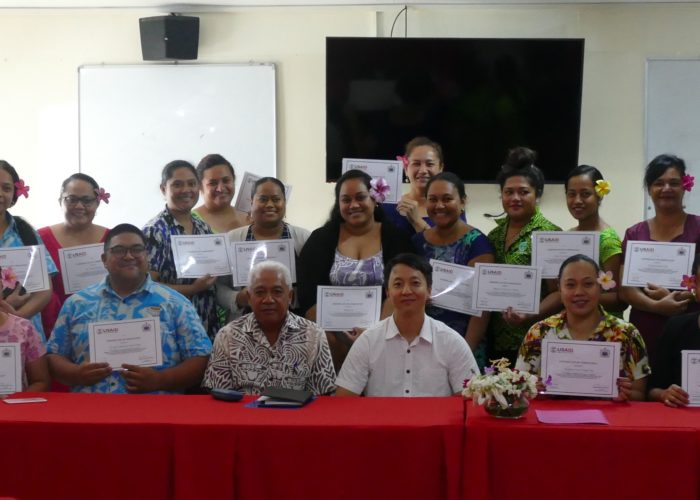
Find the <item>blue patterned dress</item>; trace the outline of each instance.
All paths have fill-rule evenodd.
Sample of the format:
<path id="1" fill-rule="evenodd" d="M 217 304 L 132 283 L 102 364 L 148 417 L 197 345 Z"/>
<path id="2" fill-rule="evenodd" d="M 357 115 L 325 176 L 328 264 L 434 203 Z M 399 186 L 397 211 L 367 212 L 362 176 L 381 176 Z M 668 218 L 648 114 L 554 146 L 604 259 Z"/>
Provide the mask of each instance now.
<path id="1" fill-rule="evenodd" d="M 146 238 L 146 246 L 148 251 L 149 269 L 159 274 L 159 281 L 165 284 L 186 285 L 194 283 L 194 279 L 188 278 L 183 279 L 177 278 L 176 270 L 171 245 L 171 235 L 185 235 L 184 226 L 179 225 L 167 208 L 152 219 L 144 226 L 143 231 Z M 214 287 L 192 296 L 191 300 L 210 339 L 214 339 L 215 335 L 223 325 L 217 313 L 216 294 Z M 192 235 L 214 234 L 207 223 L 197 217 L 192 217 L 193 229 Z"/>

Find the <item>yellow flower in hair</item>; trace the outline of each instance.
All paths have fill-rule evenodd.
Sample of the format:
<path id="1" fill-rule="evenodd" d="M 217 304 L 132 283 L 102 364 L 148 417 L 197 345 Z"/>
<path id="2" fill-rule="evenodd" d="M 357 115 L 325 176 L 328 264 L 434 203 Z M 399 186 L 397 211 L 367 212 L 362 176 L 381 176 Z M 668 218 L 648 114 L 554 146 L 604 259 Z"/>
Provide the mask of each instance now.
<path id="1" fill-rule="evenodd" d="M 596 181 L 595 191 L 600 198 L 602 198 L 610 193 L 611 189 L 611 186 L 609 182 L 601 179 Z"/>

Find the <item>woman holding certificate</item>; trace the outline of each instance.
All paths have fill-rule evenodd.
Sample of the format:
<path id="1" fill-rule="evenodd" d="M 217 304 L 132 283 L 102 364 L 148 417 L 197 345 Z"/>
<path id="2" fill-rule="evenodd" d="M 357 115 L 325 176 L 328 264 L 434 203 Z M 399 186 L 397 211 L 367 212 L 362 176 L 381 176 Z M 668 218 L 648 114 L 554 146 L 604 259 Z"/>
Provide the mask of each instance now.
<path id="1" fill-rule="evenodd" d="M 493 247 L 486 236 L 479 230 L 467 224 L 460 218 L 465 211 L 466 195 L 464 184 L 456 175 L 450 172 L 441 172 L 434 177 L 427 183 L 427 212 L 434 226 L 413 236 L 412 241 L 418 252 L 428 260 L 434 259 L 464 266 L 474 267 L 477 262 L 493 263 L 495 260 Z M 465 313 L 434 306 L 429 306 L 426 311 L 428 315 L 443 322 L 465 337 L 480 366 L 484 366 L 486 361 L 484 339 L 490 313 L 484 312 L 479 316 L 473 317 Z"/>
<path id="2" fill-rule="evenodd" d="M 293 240 L 295 258 L 297 263 L 302 250 L 310 234 L 308 230 L 289 224 L 284 221 L 286 210 L 286 204 L 285 185 L 275 177 L 264 177 L 254 182 L 251 200 L 251 212 L 252 224 L 237 228 L 228 233 L 230 243 L 275 240 Z M 232 316 L 237 317 L 248 306 L 250 298 L 247 287 L 239 288 L 231 288 L 230 281 L 227 276 L 226 284 L 217 283 L 217 298 L 222 306 L 231 310 Z"/>
<path id="3" fill-rule="evenodd" d="M 152 279 L 172 288 L 189 298 L 195 307 L 210 338 L 213 339 L 222 325 L 217 314 L 216 296 L 214 285 L 216 278 L 208 275 L 198 278 L 178 278 L 171 243 L 173 235 L 197 235 L 212 234 L 211 228 L 202 220 L 193 216 L 191 211 L 198 200 L 199 183 L 195 167 L 184 160 L 176 160 L 167 164 L 162 171 L 160 189 L 166 199 L 166 208 L 144 226 L 143 231 L 146 238 L 150 272 Z"/>
<path id="4" fill-rule="evenodd" d="M 610 184 L 603 179 L 602 173 L 595 167 L 587 165 L 580 165 L 570 171 L 565 182 L 565 189 L 567 205 L 570 214 L 578 221 L 578 225 L 570 230 L 575 231 L 595 231 L 600 233 L 599 254 L 599 264 L 602 270 L 609 273 L 612 280 L 619 283 L 622 250 L 620 237 L 615 230 L 600 217 L 599 208 L 604 197 L 610 193 Z M 620 317 L 627 305 L 618 298 L 617 290 L 612 289 L 603 292 L 600 303 L 606 311 L 617 312 Z"/>
<path id="5" fill-rule="evenodd" d="M 497 227 L 490 232 L 488 237 L 494 248 L 497 263 L 515 265 L 530 265 L 532 250 L 531 234 L 535 231 L 560 231 L 560 228 L 548 220 L 539 212 L 538 201 L 542 195 L 544 187 L 544 177 L 540 169 L 535 166 L 536 153 L 528 148 L 518 147 L 509 151 L 505 162 L 497 178 L 500 188 L 502 205 L 506 216 L 496 220 Z M 537 318 L 518 313 L 509 308 L 501 313 L 492 313 L 487 334 L 487 351 L 488 359 L 498 359 L 504 357 L 514 364 L 518 349 L 528 328 Z M 544 317 L 556 311 L 560 306 L 559 296 L 555 282 L 548 281 L 546 286 L 542 286 L 542 295 L 546 294 L 539 307 L 540 317 Z"/>
<path id="6" fill-rule="evenodd" d="M 616 342 L 620 343 L 620 376 L 617 380 L 618 398 L 622 400 L 645 400 L 646 376 L 651 373 L 644 342 L 634 325 L 607 313 L 600 305 L 602 288 L 607 283 L 596 262 L 586 256 L 580 254 L 568 258 L 561 265 L 558 281 L 564 310 L 537 323 L 529 329 L 520 347 L 515 369 L 526 371 L 541 376 L 542 346 L 543 340 Z M 590 382 L 594 364 L 589 362 L 587 369 L 581 373 L 581 378 Z M 577 374 L 573 368 L 569 378 L 574 378 Z"/>
<path id="7" fill-rule="evenodd" d="M 19 217 L 13 217 L 7 210 L 17 202 L 19 196 L 28 197 L 29 188 L 19 176 L 14 168 L 6 161 L 0 159 L 0 246 L 5 248 L 38 245 L 43 245 L 42 239 L 29 223 Z M 11 307 L 9 312 L 16 315 L 30 320 L 37 331 L 45 338 L 40 313 L 50 300 L 52 295 L 50 279 L 48 283 L 48 289 L 29 293 L 22 293 L 22 287 L 17 283 L 14 287 L 14 291 L 5 280 L 5 273 L 3 273 L 3 292 L 4 301 Z M 46 267 L 49 277 L 57 273 L 57 269 L 50 255 L 46 252 L 45 261 Z"/>
<path id="8" fill-rule="evenodd" d="M 358 170 L 348 170 L 338 180 L 335 187 L 335 202 L 328 221 L 321 227 L 312 232 L 301 253 L 300 260 L 299 295 L 301 309 L 308 319 L 319 321 L 317 317 L 317 286 L 324 285 L 349 287 L 358 286 L 381 286 L 383 282 L 383 269 L 389 260 L 400 253 L 416 253 L 407 235 L 385 221 L 383 209 L 372 196 L 382 199 L 372 186 L 370 175 Z M 356 328 L 351 332 L 329 333 L 328 337 L 336 369 L 339 369 L 352 343 L 360 331 Z"/>
<path id="9" fill-rule="evenodd" d="M 623 243 L 623 263 L 628 241 L 643 241 L 685 243 L 700 243 L 700 217 L 686 213 L 683 204 L 684 192 L 692 190 L 693 178 L 687 175 L 685 162 L 676 156 L 663 154 L 653 159 L 646 168 L 644 182 L 650 198 L 654 205 L 655 215 L 647 221 L 643 221 L 627 229 Z M 668 318 L 684 313 L 687 309 L 697 310 L 697 304 L 691 303 L 692 295 L 685 291 L 673 291 L 649 282 L 645 287 L 634 287 L 624 286 L 620 288 L 620 297 L 632 306 L 629 319 L 640 331 L 648 349 L 651 366 L 655 366 L 659 340 L 665 324 Z M 624 276 L 624 264 L 619 273 Z M 683 276 L 679 276 L 678 286 Z"/>
<path id="10" fill-rule="evenodd" d="M 248 221 L 247 214 L 240 212 L 231 205 L 235 192 L 235 174 L 232 164 L 219 154 L 209 154 L 202 159 L 197 166 L 197 173 L 199 180 L 203 204 L 191 212 L 206 222 L 215 233 L 222 233 L 246 225 Z"/>
<path id="11" fill-rule="evenodd" d="M 103 243 L 109 229 L 92 223 L 101 200 L 109 204 L 109 194 L 105 192 L 91 176 L 81 173 L 76 173 L 64 180 L 61 186 L 61 192 L 58 200 L 63 210 L 64 222 L 41 228 L 37 231 L 45 243 L 47 251 L 58 267 L 58 273 L 52 277 L 53 293 L 50 303 L 42 310 L 42 321 L 48 337 L 50 335 L 61 307 L 68 296 L 64 289 L 59 251 L 64 248 Z"/>

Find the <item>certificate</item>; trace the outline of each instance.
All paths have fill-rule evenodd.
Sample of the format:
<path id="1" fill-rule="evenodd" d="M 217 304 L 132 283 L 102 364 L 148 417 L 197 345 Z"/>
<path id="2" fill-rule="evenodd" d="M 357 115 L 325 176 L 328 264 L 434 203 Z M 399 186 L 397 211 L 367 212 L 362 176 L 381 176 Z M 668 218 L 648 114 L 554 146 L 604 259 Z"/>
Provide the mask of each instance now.
<path id="1" fill-rule="evenodd" d="M 233 275 L 233 282 L 234 286 L 244 286 L 248 285 L 248 278 L 250 270 L 255 264 L 262 261 L 271 260 L 279 262 L 283 264 L 291 271 L 292 282 L 296 282 L 296 271 L 294 241 L 290 239 L 281 239 L 279 240 L 249 241 L 231 243 L 231 250 L 230 254 L 231 260 L 231 271 Z"/>
<path id="2" fill-rule="evenodd" d="M 527 266 L 481 263 L 476 263 L 472 300 L 472 310 L 503 311 L 510 307 L 515 311 L 530 314 L 538 314 L 540 302 L 541 279 L 539 267 Z"/>
<path id="3" fill-rule="evenodd" d="M 234 206 L 238 210 L 249 214 L 251 210 L 251 204 L 252 192 L 255 182 L 261 178 L 260 176 L 247 172 L 245 172 L 240 185 Z M 285 190 L 285 198 L 288 203 L 291 195 L 292 187 L 284 182 Z"/>
<path id="4" fill-rule="evenodd" d="M 317 300 L 316 321 L 323 329 L 333 331 L 347 331 L 359 326 L 365 328 L 375 324 L 379 321 L 381 310 L 381 286 L 350 286 L 346 287 L 324 286 L 317 286 Z"/>
<path id="5" fill-rule="evenodd" d="M 685 289 L 681 284 L 683 276 L 691 274 L 692 263 L 695 255 L 695 243 L 674 243 L 660 242 L 628 241 L 626 248 L 622 286 L 645 287 L 650 283 L 670 289 Z"/>
<path id="6" fill-rule="evenodd" d="M 400 199 L 402 192 L 403 170 L 402 162 L 398 160 L 348 159 L 343 157 L 342 164 L 342 174 L 349 170 L 360 170 L 365 172 L 374 179 L 381 177 L 385 179 L 389 186 L 389 191 L 386 195 L 385 201 L 391 203 L 396 203 Z"/>
<path id="7" fill-rule="evenodd" d="M 66 294 L 72 294 L 85 288 L 101 281 L 107 273 L 101 258 L 103 251 L 103 245 L 101 244 L 84 245 L 59 249 L 59 258 L 62 271 L 62 278 L 64 289 Z"/>
<path id="8" fill-rule="evenodd" d="M 481 311 L 472 309 L 472 303 L 474 268 L 432 259 L 429 260 L 433 270 L 432 275 L 432 287 L 431 304 L 438 307 L 449 310 L 476 316 L 481 316 Z"/>
<path id="9" fill-rule="evenodd" d="M 687 392 L 689 396 L 689 406 L 700 407 L 700 351 L 696 350 L 681 350 L 682 368 L 682 389 Z"/>
<path id="10" fill-rule="evenodd" d="M 546 389 L 547 394 L 610 398 L 615 398 L 618 394 L 617 380 L 620 373 L 620 354 L 621 346 L 620 342 L 583 341 L 552 339 L 544 338 L 541 345 L 541 372 L 542 380 L 551 380 Z"/>
<path id="11" fill-rule="evenodd" d="M 148 317 L 129 320 L 96 322 L 88 325 L 90 357 L 91 362 L 102 363 L 109 363 L 110 367 L 114 369 L 120 368 L 123 363 L 142 366 L 157 366 L 163 364 L 163 353 L 161 340 L 160 319 L 153 317 Z"/>
<path id="12" fill-rule="evenodd" d="M 599 259 L 599 232 L 591 231 L 534 231 L 532 235 L 532 265 L 542 268 L 542 278 L 557 278 L 561 265 L 567 258 L 577 254 L 582 254 L 587 256 L 597 263 Z"/>
<path id="13" fill-rule="evenodd" d="M 23 379 L 22 374 L 21 343 L 0 343 L 0 394 L 11 394 L 22 391 L 22 383 Z"/>
<path id="14" fill-rule="evenodd" d="M 44 245 L 35 245 L 0 249 L 0 268 L 4 270 L 7 268 L 11 268 L 20 284 L 29 292 L 48 290 L 50 283 L 46 263 L 46 251 Z"/>
<path id="15" fill-rule="evenodd" d="M 171 240 L 171 246 L 178 278 L 198 278 L 206 275 L 217 276 L 231 275 L 228 250 L 227 237 L 221 233 L 212 235 L 172 235 Z"/>

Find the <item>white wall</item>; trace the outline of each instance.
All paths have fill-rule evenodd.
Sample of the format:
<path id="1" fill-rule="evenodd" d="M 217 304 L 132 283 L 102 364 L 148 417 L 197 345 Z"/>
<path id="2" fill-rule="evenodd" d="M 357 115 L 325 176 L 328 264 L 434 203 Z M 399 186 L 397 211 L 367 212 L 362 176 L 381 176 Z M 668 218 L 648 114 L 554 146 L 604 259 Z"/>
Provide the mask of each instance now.
<path id="1" fill-rule="evenodd" d="M 409 7 L 409 36 L 482 37 L 582 37 L 586 39 L 580 161 L 599 166 L 614 188 L 604 203 L 603 215 L 619 232 L 643 217 L 641 174 L 644 164 L 644 73 L 646 57 L 700 57 L 700 5 L 658 5 L 466 6 L 425 6 Z M 106 10 L 0 10 L 0 157 L 11 162 L 32 187 L 29 200 L 21 199 L 12 212 L 26 217 L 37 227 L 61 220 L 57 199 L 60 181 L 78 168 L 78 110 L 77 67 L 83 64 L 141 63 L 138 17 L 165 14 L 159 11 L 110 9 Z M 237 9 L 201 14 L 199 62 L 274 62 L 278 68 L 278 170 L 281 178 L 295 187 L 287 219 L 311 229 L 322 223 L 332 203 L 332 185 L 325 185 L 325 131 L 324 52 L 326 36 L 371 36 L 388 33 L 398 7 L 308 7 Z M 486 231 L 494 225 L 480 214 L 500 209 L 496 186 L 468 186 L 470 223 Z M 547 186 L 542 204 L 544 214 L 564 228 L 574 224 L 564 205 L 562 186 Z M 158 182 L 159 164 L 134 182 Z M 116 200 L 99 210 L 124 210 L 129 202 Z M 397 24 L 395 35 L 403 36 L 403 18 Z"/>

